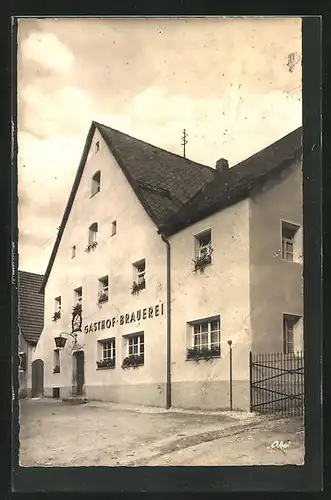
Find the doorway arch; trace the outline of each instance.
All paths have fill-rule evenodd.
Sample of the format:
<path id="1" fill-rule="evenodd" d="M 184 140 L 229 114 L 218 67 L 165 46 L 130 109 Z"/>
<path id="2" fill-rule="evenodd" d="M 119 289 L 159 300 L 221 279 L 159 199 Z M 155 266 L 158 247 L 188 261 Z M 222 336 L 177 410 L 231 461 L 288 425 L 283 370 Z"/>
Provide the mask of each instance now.
<path id="1" fill-rule="evenodd" d="M 44 363 L 42 359 L 37 359 L 32 362 L 32 382 L 31 395 L 33 398 L 38 397 L 43 397 L 44 395 Z"/>

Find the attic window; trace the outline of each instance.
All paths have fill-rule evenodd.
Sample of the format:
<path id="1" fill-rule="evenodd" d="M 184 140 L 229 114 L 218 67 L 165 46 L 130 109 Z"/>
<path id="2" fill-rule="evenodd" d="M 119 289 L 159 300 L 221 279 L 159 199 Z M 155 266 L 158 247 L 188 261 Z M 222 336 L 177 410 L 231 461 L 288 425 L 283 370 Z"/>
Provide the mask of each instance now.
<path id="1" fill-rule="evenodd" d="M 97 141 L 95 145 L 95 151 L 98 152 L 99 150 L 99 141 Z"/>
<path id="2" fill-rule="evenodd" d="M 73 245 L 72 248 L 72 257 L 73 259 L 76 255 L 76 245 Z"/>
<path id="3" fill-rule="evenodd" d="M 111 227 L 111 236 L 114 236 L 116 233 L 117 227 L 116 220 L 112 222 Z"/>
<path id="4" fill-rule="evenodd" d="M 92 179 L 91 190 L 91 197 L 92 197 L 100 191 L 101 172 L 99 171 L 98 171 L 93 175 Z"/>

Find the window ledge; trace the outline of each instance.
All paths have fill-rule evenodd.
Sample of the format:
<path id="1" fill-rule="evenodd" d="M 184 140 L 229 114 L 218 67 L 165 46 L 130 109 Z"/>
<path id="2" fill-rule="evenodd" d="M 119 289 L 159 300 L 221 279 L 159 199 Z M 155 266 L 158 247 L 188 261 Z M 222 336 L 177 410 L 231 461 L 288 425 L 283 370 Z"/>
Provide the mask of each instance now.
<path id="1" fill-rule="evenodd" d="M 94 197 L 99 193 L 100 193 L 100 190 L 97 191 L 97 192 L 91 195 L 90 194 L 90 199 Z"/>
<path id="2" fill-rule="evenodd" d="M 205 269 L 213 265 L 213 262 L 209 262 L 211 263 L 206 264 L 201 268 L 193 269 L 193 273 L 197 274 L 199 273 L 203 273 Z"/>
<path id="3" fill-rule="evenodd" d="M 105 367 L 98 367 L 96 368 L 97 372 L 99 370 L 111 370 L 116 368 L 116 366 L 109 366 Z"/>
<path id="4" fill-rule="evenodd" d="M 200 359 L 192 358 L 186 358 L 185 361 L 190 362 L 196 362 L 198 363 L 200 361 L 210 361 L 214 359 L 221 359 L 221 355 L 213 356 L 211 356 L 211 357 L 207 359 L 205 358 L 198 358 Z"/>
<path id="5" fill-rule="evenodd" d="M 134 370 L 141 367 L 146 366 L 143 364 L 139 364 L 141 365 L 131 366 L 127 366 L 121 368 L 124 370 L 130 369 Z"/>

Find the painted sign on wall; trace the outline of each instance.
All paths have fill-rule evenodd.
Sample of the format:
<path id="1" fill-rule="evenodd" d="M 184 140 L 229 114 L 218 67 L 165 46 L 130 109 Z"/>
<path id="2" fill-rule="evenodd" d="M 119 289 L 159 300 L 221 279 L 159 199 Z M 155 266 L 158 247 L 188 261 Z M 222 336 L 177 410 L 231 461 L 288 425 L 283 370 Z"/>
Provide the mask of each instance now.
<path id="1" fill-rule="evenodd" d="M 141 309 L 109 318 L 101 320 L 97 322 L 93 322 L 89 324 L 84 326 L 84 331 L 86 334 L 89 333 L 102 330 L 111 328 L 118 324 L 121 326 L 125 324 L 133 323 L 137 321 L 145 320 L 164 315 L 164 303 L 159 304 Z"/>

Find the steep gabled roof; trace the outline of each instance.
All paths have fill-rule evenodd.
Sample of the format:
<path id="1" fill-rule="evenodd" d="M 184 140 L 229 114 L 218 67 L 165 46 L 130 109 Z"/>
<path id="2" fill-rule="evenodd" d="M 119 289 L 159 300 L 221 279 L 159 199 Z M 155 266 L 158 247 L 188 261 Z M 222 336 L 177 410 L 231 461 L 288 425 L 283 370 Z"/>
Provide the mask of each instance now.
<path id="1" fill-rule="evenodd" d="M 293 164 L 293 160 L 300 157 L 301 153 L 302 126 L 295 130 L 259 152 L 226 171 L 220 174 L 211 181 L 207 183 L 176 213 L 169 216 L 169 219 L 158 229 L 164 233 L 170 235 L 204 218 L 213 213 L 239 201 L 249 196 L 253 186 L 265 181 L 270 176 Z"/>
<path id="2" fill-rule="evenodd" d="M 18 275 L 18 297 L 19 299 L 18 320 L 21 332 L 26 341 L 33 344 L 36 344 L 42 331 L 44 322 L 44 295 L 40 293 L 41 286 L 44 276 L 37 274 L 19 270 Z"/>
<path id="3" fill-rule="evenodd" d="M 175 213 L 207 182 L 218 176 L 218 172 L 212 168 L 192 161 L 162 149 L 96 122 L 92 122 L 85 144 L 83 152 L 70 195 L 64 213 L 41 288 L 43 290 L 46 284 L 54 262 L 56 255 L 75 197 L 84 169 L 86 160 L 95 130 L 98 129 L 109 149 L 118 163 L 142 205 L 157 227 L 161 227 L 168 218 Z"/>

